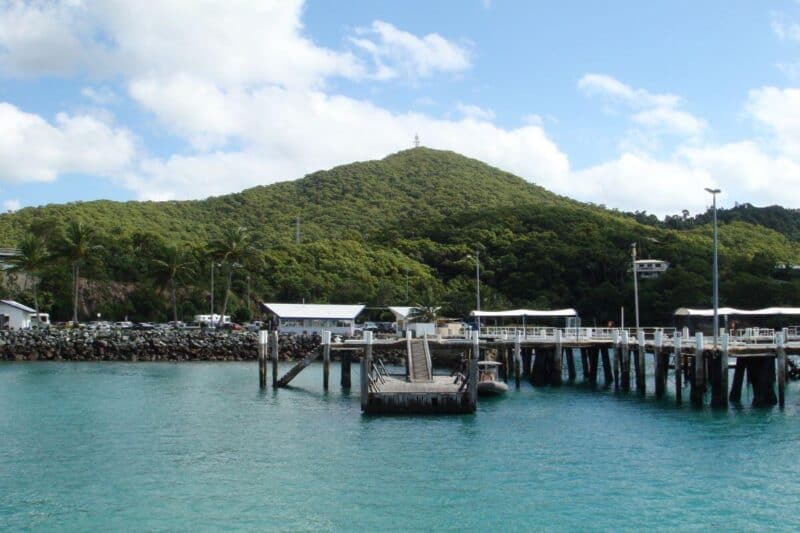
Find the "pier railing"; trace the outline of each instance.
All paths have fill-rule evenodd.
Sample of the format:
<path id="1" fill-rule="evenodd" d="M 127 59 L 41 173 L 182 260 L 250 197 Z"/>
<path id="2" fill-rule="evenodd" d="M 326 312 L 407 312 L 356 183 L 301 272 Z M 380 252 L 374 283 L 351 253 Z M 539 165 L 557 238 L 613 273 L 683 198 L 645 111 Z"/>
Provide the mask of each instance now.
<path id="1" fill-rule="evenodd" d="M 486 326 L 481 328 L 480 333 L 481 337 L 494 337 L 509 340 L 518 337 L 524 341 L 529 340 L 536 340 L 555 339 L 557 332 L 561 331 L 561 337 L 566 340 L 613 340 L 625 330 L 631 338 L 637 336 L 637 328 L 628 328 L 624 329 L 614 328 L 581 327 L 577 328 L 535 327 L 510 326 L 506 327 Z M 653 341 L 658 331 L 665 337 L 674 337 L 676 328 L 656 328 L 648 327 L 638 329 L 643 332 L 647 341 Z"/>

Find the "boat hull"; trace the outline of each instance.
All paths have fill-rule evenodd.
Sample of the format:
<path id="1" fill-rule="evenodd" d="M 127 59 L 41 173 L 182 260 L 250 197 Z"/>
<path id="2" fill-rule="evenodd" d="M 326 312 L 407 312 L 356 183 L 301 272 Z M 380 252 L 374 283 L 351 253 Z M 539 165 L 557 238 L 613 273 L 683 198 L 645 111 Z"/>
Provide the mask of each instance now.
<path id="1" fill-rule="evenodd" d="M 477 394 L 480 396 L 494 396 L 503 394 L 508 391 L 508 387 L 505 383 L 498 381 L 486 381 L 482 382 L 477 382 Z"/>

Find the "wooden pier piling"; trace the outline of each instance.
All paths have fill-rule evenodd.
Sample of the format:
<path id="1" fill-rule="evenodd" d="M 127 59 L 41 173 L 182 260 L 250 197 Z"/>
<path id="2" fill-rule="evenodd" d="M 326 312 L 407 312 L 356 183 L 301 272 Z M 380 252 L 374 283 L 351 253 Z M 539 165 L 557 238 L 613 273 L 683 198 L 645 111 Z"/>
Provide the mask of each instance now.
<path id="1" fill-rule="evenodd" d="M 552 363 L 550 375 L 550 384 L 554 386 L 562 386 L 562 372 L 563 350 L 563 345 L 562 330 L 556 330 L 555 339 L 555 345 L 552 356 Z"/>
<path id="2" fill-rule="evenodd" d="M 351 389 L 351 374 L 352 354 L 350 350 L 346 350 L 341 352 L 341 369 L 340 386 L 344 389 Z"/>
<path id="3" fill-rule="evenodd" d="M 520 378 L 522 361 L 521 338 L 519 332 L 515 338 L 513 361 L 514 359 L 514 373 L 515 385 L 518 390 L 520 386 Z"/>
<path id="4" fill-rule="evenodd" d="M 330 362 L 331 346 L 330 348 L 331 340 L 331 331 L 323 331 L 322 335 L 323 361 L 323 390 L 327 391 L 329 387 Z"/>
<path id="5" fill-rule="evenodd" d="M 601 354 L 604 373 L 604 383 L 605 387 L 609 387 L 616 382 L 614 371 L 611 364 L 608 346 L 602 346 L 600 349 L 600 354 Z M 596 369 L 595 371 L 595 378 L 596 376 Z"/>
<path id="6" fill-rule="evenodd" d="M 617 336 L 614 347 L 613 358 L 613 379 L 615 391 L 620 389 L 621 381 L 620 377 L 621 371 L 621 354 L 623 350 L 621 336 Z"/>
<path id="7" fill-rule="evenodd" d="M 639 331 L 637 338 L 638 343 L 637 348 L 637 359 L 638 363 L 636 366 L 636 385 L 638 394 L 643 395 L 646 393 L 646 353 L 645 336 L 643 331 Z"/>
<path id="8" fill-rule="evenodd" d="M 582 375 L 585 382 L 589 382 L 590 380 L 591 369 L 589 359 L 589 349 L 585 348 L 579 348 L 579 352 L 581 363 Z"/>
<path id="9" fill-rule="evenodd" d="M 655 395 L 657 399 L 663 398 L 666 387 L 666 369 L 667 363 L 664 351 L 663 350 L 663 332 L 659 330 L 655 332 L 654 341 L 654 369 Z"/>
<path id="10" fill-rule="evenodd" d="M 682 402 L 682 371 L 683 373 L 682 364 L 682 338 L 680 333 L 676 333 L 673 341 L 674 343 L 674 365 L 675 387 L 675 393 L 676 403 L 679 404 Z"/>
<path id="11" fill-rule="evenodd" d="M 264 330 L 259 331 L 258 353 L 259 375 L 259 385 L 261 389 L 267 388 L 267 357 L 269 337 L 269 332 Z"/>
<path id="12" fill-rule="evenodd" d="M 728 334 L 723 334 L 721 338 L 721 349 L 713 353 L 711 357 L 712 362 L 711 367 L 711 406 L 715 408 L 726 408 L 728 404 L 728 341 Z"/>
<path id="13" fill-rule="evenodd" d="M 576 367 L 574 357 L 574 351 L 570 348 L 566 348 L 566 356 L 568 373 L 568 377 L 569 383 L 574 383 L 576 379 Z M 582 365 L 585 360 L 585 356 L 581 349 L 581 359 Z M 585 365 L 583 369 L 585 373 Z"/>
<path id="14" fill-rule="evenodd" d="M 622 344 L 620 352 L 621 358 L 621 390 L 625 392 L 631 391 L 630 390 L 631 353 L 629 347 L 629 336 L 627 331 L 622 331 Z"/>
<path id="15" fill-rule="evenodd" d="M 693 405 L 702 407 L 705 390 L 705 377 L 704 373 L 705 365 L 703 334 L 697 332 L 694 353 L 693 373 L 691 381 L 690 400 Z"/>
<path id="16" fill-rule="evenodd" d="M 361 358 L 360 367 L 360 385 L 361 403 L 362 411 L 367 411 L 369 403 L 369 388 L 370 374 L 372 366 L 372 331 L 365 331 L 363 334 L 363 340 L 365 343 L 364 353 Z"/>
<path id="17" fill-rule="evenodd" d="M 777 351 L 776 361 L 777 367 L 778 391 L 778 401 L 779 407 L 783 408 L 785 405 L 785 394 L 786 372 L 786 353 L 785 349 L 786 329 L 784 332 L 777 335 L 776 339 Z"/>
<path id="18" fill-rule="evenodd" d="M 278 363 L 280 350 L 279 335 L 278 331 L 272 331 L 270 334 L 270 342 L 272 350 L 271 359 L 272 357 L 272 382 L 273 388 L 277 388 L 278 384 Z"/>
<path id="19" fill-rule="evenodd" d="M 736 359 L 736 366 L 735 366 L 733 379 L 728 399 L 732 403 L 739 404 L 741 400 L 742 387 L 744 382 L 745 372 L 747 368 L 747 359 L 740 357 Z"/>

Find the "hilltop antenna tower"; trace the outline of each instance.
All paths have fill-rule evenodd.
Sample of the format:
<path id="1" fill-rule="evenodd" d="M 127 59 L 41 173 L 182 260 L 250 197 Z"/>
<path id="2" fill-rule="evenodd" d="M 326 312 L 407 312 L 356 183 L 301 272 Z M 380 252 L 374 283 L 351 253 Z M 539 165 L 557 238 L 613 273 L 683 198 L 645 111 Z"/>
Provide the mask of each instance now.
<path id="1" fill-rule="evenodd" d="M 420 146 L 419 134 L 415 134 L 414 139 L 414 146 L 415 148 L 419 148 Z"/>

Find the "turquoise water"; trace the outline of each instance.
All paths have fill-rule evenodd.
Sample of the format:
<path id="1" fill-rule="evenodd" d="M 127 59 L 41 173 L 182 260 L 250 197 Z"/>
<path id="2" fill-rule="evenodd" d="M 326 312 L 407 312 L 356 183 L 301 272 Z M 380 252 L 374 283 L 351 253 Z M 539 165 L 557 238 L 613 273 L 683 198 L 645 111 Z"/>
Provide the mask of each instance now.
<path id="1" fill-rule="evenodd" d="M 357 388 L 350 394 L 340 392 L 338 366 L 332 368 L 331 393 L 322 393 L 320 365 L 300 373 L 294 389 L 258 391 L 256 363 L 161 364 L 157 363 L 0 363 L 0 529 L 74 530 L 380 530 L 681 529 L 799 529 L 800 388 L 795 382 L 788 388 L 786 409 L 710 411 L 674 406 L 673 402 L 567 386 L 560 389 L 534 389 L 527 384 L 500 400 L 481 401 L 477 414 L 468 416 L 369 418 L 361 415 Z"/>

